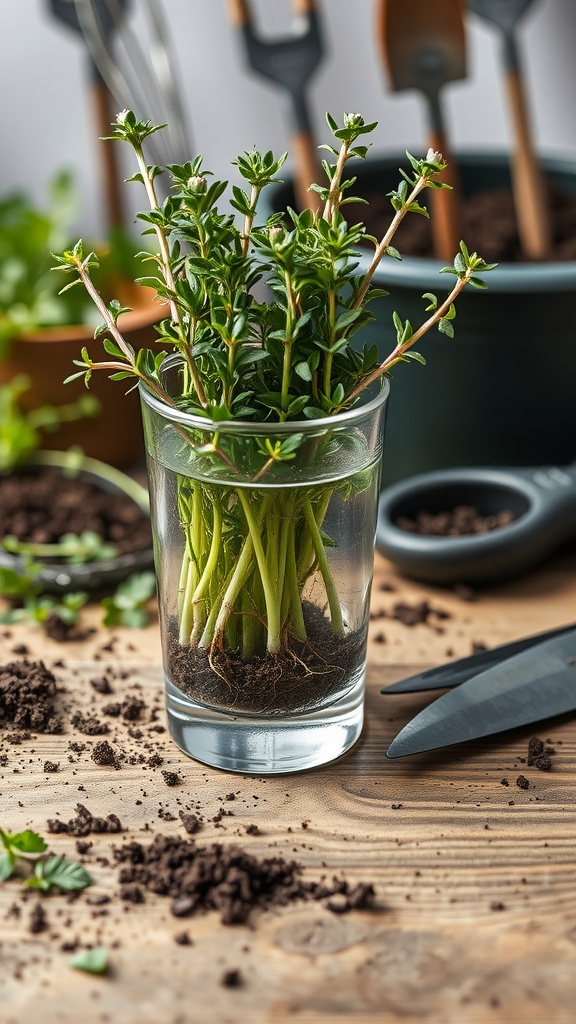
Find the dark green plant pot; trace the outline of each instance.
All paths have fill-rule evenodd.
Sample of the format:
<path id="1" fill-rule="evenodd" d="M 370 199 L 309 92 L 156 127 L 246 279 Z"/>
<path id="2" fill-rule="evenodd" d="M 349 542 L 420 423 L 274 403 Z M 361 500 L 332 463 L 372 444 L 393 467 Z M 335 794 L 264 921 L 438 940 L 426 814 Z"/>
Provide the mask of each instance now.
<path id="1" fill-rule="evenodd" d="M 560 464 L 574 461 L 576 452 L 576 261 L 542 264 L 502 264 L 487 276 L 488 291 L 469 288 L 458 298 L 454 340 L 433 331 L 418 346 L 428 365 L 402 364 L 394 369 L 385 433 L 383 479 L 385 485 L 417 473 L 450 466 Z M 446 293 L 450 278 L 438 274 L 442 264 L 432 259 L 408 257 L 399 262 L 387 258 L 375 276 L 374 283 L 388 291 L 390 296 L 372 304 L 378 320 L 361 334 L 362 342 L 377 343 L 383 357 L 396 343 L 390 315 L 394 309 L 415 326 L 423 320 L 423 292 Z M 460 154 L 458 161 L 464 193 L 510 184 L 507 156 L 487 153 Z M 400 155 L 355 166 L 358 179 L 355 192 L 390 191 L 399 181 L 398 167 L 406 165 L 406 158 Z M 576 192 L 576 162 L 561 158 L 543 160 L 544 172 L 567 192 Z M 286 185 L 273 197 L 276 210 L 289 200 L 290 186 Z M 360 257 L 360 270 L 368 269 L 369 253 Z"/>

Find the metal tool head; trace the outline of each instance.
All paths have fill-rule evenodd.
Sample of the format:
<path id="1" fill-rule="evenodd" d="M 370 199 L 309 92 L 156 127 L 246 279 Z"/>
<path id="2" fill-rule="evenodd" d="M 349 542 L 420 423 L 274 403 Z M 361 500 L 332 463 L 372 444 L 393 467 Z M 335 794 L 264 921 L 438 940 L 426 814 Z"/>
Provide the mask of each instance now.
<path id="1" fill-rule="evenodd" d="M 157 163 L 184 161 L 190 154 L 190 144 L 168 34 L 167 21 L 159 0 L 140 0 L 141 18 L 132 26 L 130 16 L 131 0 L 46 0 L 56 18 L 84 37 L 96 78 L 105 84 L 118 107 L 129 107 L 140 117 L 168 126 L 160 137 L 155 135 L 149 141 L 148 150 Z"/>
<path id="2" fill-rule="evenodd" d="M 48 5 L 55 18 L 78 33 L 84 34 L 81 16 L 79 12 L 80 4 L 85 0 L 48 0 Z M 115 21 L 112 12 L 106 0 L 91 0 L 90 5 L 99 21 L 103 32 L 109 33 L 114 29 Z M 127 9 L 130 0 L 116 0 L 118 8 L 123 12 Z"/>
<path id="3" fill-rule="evenodd" d="M 318 14 L 311 3 L 306 5 L 308 9 L 299 14 L 291 33 L 276 40 L 265 40 L 259 37 L 254 27 L 248 4 L 244 2 L 241 6 L 242 19 L 237 19 L 250 67 L 259 74 L 271 80 L 293 92 L 301 90 L 317 68 L 324 51 Z"/>
<path id="4" fill-rule="evenodd" d="M 492 22 L 505 32 L 511 32 L 529 7 L 533 4 L 534 0 L 467 0 L 469 8 L 478 15 Z"/>
<path id="5" fill-rule="evenodd" d="M 387 756 L 393 758 L 427 751 L 487 736 L 576 710 L 576 628 L 561 635 L 537 645 L 514 656 L 476 676 L 439 698 L 408 722 L 388 748 Z"/>
<path id="6" fill-rule="evenodd" d="M 379 22 L 377 28 L 380 43 L 388 69 L 392 88 L 397 91 L 414 88 L 433 95 L 446 82 L 464 78 L 466 74 L 466 45 L 462 1 L 458 0 L 436 0 L 435 4 L 424 0 L 388 0 L 380 4 L 378 11 Z"/>
<path id="7" fill-rule="evenodd" d="M 419 692 L 433 689 L 452 688 L 460 685 L 490 668 L 519 653 L 552 638 L 574 630 L 573 623 L 501 645 L 495 648 L 483 650 L 457 660 L 452 661 L 400 680 L 384 688 L 380 692 L 385 695 Z"/>

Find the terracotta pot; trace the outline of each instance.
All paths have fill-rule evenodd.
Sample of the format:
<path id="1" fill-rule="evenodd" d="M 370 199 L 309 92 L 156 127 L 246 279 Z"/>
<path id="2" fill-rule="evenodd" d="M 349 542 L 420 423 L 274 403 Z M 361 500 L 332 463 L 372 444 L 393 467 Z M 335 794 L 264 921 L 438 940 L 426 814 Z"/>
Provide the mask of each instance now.
<path id="1" fill-rule="evenodd" d="M 0 383 L 6 383 L 17 374 L 25 373 L 33 384 L 20 400 L 23 409 L 28 410 L 45 404 L 56 405 L 70 403 L 86 392 L 82 378 L 67 385 L 62 382 L 74 371 L 73 360 L 79 358 L 82 347 L 86 346 L 95 359 L 105 357 L 102 338 L 94 339 L 93 328 L 80 325 L 45 329 L 14 340 L 6 357 L 0 361 Z M 130 466 L 143 458 L 142 426 L 138 392 L 126 393 L 132 381 L 111 382 L 106 373 L 100 370 L 91 376 L 90 391 L 101 403 L 101 412 L 97 417 L 64 424 L 46 436 L 43 446 L 50 449 L 65 450 L 74 444 L 80 446 L 87 455 L 115 466 Z M 157 335 L 153 327 L 166 315 L 166 307 L 157 303 L 154 290 L 128 283 L 119 293 L 120 300 L 132 310 L 119 318 L 119 325 L 126 340 L 135 348 L 153 348 Z"/>

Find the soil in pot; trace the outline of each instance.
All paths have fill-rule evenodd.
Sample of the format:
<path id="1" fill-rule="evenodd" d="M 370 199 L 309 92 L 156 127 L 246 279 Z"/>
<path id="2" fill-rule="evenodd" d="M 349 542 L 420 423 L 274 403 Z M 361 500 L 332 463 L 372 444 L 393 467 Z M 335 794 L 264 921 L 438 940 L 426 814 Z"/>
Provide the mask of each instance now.
<path id="1" fill-rule="evenodd" d="M 198 704 L 243 714 L 277 714 L 307 711 L 320 706 L 332 697 L 336 701 L 347 688 L 347 682 L 357 676 L 358 665 L 362 664 L 366 643 L 366 629 L 359 629 L 342 638 L 335 635 L 330 622 L 321 610 L 306 602 L 303 609 L 307 635 L 306 643 L 291 639 L 289 649 L 278 654 L 270 654 L 245 661 L 240 654 L 181 645 L 178 641 L 178 630 L 175 622 L 168 638 L 169 674 L 174 685 Z"/>
<path id="2" fill-rule="evenodd" d="M 489 262 L 530 262 L 522 251 L 517 225 L 513 192 L 505 186 L 478 191 L 463 198 L 463 225 L 462 236 L 466 241 L 469 249 L 477 251 Z M 576 260 L 576 195 L 568 193 L 552 181 L 547 181 L 546 186 L 552 229 L 552 245 L 546 261 L 553 262 Z M 434 258 L 431 221 L 421 216 L 405 217 L 395 237 L 395 245 L 404 256 Z M 362 212 L 369 234 L 382 238 L 392 220 L 393 212 L 388 198 L 381 192 L 366 190 L 364 195 L 369 204 Z"/>

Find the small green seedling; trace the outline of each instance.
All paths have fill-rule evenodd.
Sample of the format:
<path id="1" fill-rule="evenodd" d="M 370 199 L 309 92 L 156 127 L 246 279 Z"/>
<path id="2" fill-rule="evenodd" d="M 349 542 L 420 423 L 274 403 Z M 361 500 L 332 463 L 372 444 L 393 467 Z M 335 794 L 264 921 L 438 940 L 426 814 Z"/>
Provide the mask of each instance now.
<path id="1" fill-rule="evenodd" d="M 101 604 L 105 612 L 103 622 L 104 626 L 123 626 L 131 628 L 141 628 L 148 624 L 149 618 L 147 604 L 154 594 L 156 585 L 155 575 L 151 570 L 135 574 L 120 583 L 114 595 L 103 599 Z"/>

